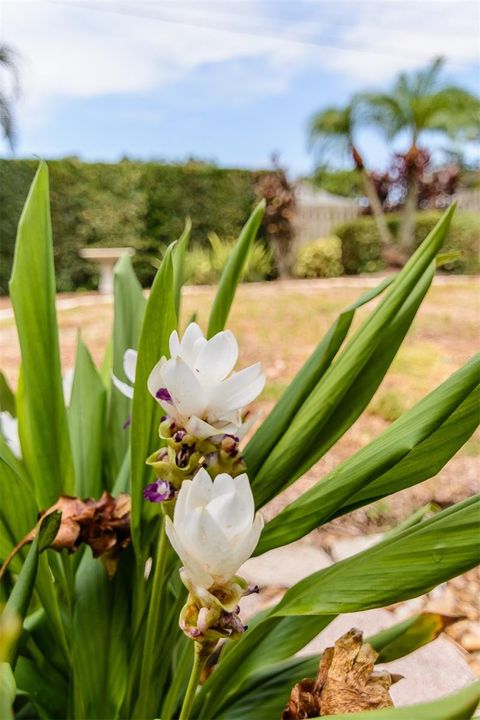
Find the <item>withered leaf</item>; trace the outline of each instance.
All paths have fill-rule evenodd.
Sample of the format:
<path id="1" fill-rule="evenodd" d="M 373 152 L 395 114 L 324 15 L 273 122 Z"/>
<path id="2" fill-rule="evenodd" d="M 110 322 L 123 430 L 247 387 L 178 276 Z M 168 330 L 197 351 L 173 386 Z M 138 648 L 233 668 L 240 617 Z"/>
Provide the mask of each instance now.
<path id="1" fill-rule="evenodd" d="M 389 688 L 395 680 L 387 671 L 374 671 L 374 664 L 379 654 L 368 644 L 363 642 L 363 635 L 361 631 L 353 628 L 335 642 L 335 647 L 327 648 L 322 655 L 316 680 L 306 679 L 294 686 L 288 703 L 282 715 L 282 720 L 300 720 L 322 716 L 341 714 L 392 707 L 393 703 L 389 693 Z"/>

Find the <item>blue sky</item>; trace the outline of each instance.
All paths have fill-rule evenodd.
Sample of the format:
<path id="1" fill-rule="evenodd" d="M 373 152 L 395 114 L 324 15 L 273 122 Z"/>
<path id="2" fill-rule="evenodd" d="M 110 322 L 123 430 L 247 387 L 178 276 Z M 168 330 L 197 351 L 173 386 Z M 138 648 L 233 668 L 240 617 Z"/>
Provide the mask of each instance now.
<path id="1" fill-rule="evenodd" d="M 0 38 L 18 49 L 23 90 L 17 108 L 18 138 L 17 156 L 56 157 L 74 154 L 88 160 L 115 160 L 123 156 L 177 161 L 192 156 L 231 166 L 259 167 L 267 165 L 274 150 L 293 174 L 310 172 L 314 161 L 307 144 L 307 123 L 313 112 L 328 105 L 344 103 L 354 90 L 387 87 L 399 70 L 420 68 L 435 54 L 447 55 L 446 76 L 478 92 L 478 8 L 476 3 L 462 0 L 335 0 L 277 0 L 185 1 L 47 0 L 3 0 Z M 384 166 L 390 149 L 374 133 L 364 133 L 359 140 L 371 166 Z"/>

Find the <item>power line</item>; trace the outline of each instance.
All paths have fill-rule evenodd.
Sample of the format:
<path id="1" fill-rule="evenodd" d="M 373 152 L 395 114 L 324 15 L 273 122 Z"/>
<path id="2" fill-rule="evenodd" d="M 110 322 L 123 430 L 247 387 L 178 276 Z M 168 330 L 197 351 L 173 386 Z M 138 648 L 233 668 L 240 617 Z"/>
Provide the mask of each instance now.
<path id="1" fill-rule="evenodd" d="M 191 15 L 190 3 L 180 3 L 185 7 L 181 8 L 175 2 L 175 11 L 168 9 L 159 8 L 158 4 L 168 6 L 169 2 L 154 2 L 159 12 L 153 13 L 140 7 L 140 3 L 116 3 L 114 7 L 110 2 L 98 2 L 94 4 L 75 0 L 48 0 L 53 4 L 63 5 L 89 11 L 153 20 L 160 23 L 225 32 L 237 35 L 256 37 L 317 48 L 354 52 L 382 57 L 405 58 L 405 49 L 383 50 L 366 48 L 357 44 L 327 41 L 310 37 L 302 37 L 283 32 L 280 34 L 266 31 L 262 25 L 257 23 L 257 28 L 248 27 L 244 28 L 215 23 L 210 20 L 198 15 L 194 18 L 178 17 L 178 9 L 187 11 Z M 420 62 L 427 62 L 431 60 L 431 55 L 416 54 L 416 58 Z M 464 68 L 469 68 L 470 64 L 450 60 L 449 64 Z M 335 20 L 335 26 L 341 25 L 349 27 L 355 27 L 354 23 L 340 23 Z M 303 6 L 312 5 L 312 2 L 302 2 Z M 254 20 L 258 20 L 259 16 L 250 15 Z M 215 5 L 225 4 L 220 0 Z M 372 4 L 371 0 L 366 0 L 367 4 Z M 199 6 L 194 6 L 197 13 Z M 465 2 L 470 4 L 468 0 L 459 0 Z M 151 3 L 141 3 L 145 6 Z M 363 5 L 365 0 L 360 0 Z M 275 2 L 269 3 L 274 6 Z"/>

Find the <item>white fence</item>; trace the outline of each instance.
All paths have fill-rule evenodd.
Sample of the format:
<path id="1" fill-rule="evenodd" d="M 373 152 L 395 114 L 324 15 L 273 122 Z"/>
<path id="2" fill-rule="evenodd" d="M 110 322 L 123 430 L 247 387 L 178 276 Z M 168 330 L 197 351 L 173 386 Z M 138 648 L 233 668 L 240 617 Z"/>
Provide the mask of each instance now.
<path id="1" fill-rule="evenodd" d="M 294 222 L 295 230 L 295 241 L 298 246 L 312 240 L 327 237 L 333 233 L 335 227 L 340 224 L 355 219 L 359 214 L 360 208 L 357 202 L 321 191 L 315 191 L 309 185 L 300 184 L 295 188 L 296 203 L 296 217 Z"/>

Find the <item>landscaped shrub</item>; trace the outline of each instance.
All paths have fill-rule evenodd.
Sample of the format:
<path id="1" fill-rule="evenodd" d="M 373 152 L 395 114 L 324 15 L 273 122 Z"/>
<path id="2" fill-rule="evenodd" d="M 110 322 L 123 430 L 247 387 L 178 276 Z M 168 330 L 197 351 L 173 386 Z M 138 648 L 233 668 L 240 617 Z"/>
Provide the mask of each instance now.
<path id="1" fill-rule="evenodd" d="M 382 248 L 379 234 L 373 218 L 363 217 L 351 222 L 345 223 L 335 228 L 336 234 L 340 237 L 342 244 L 342 261 L 346 273 L 353 274 L 378 271 L 384 268 L 384 262 L 382 258 Z M 474 274 L 480 271 L 480 215 L 476 213 L 464 212 L 458 212 L 453 219 L 444 248 L 445 251 L 459 251 L 462 255 L 452 262 L 444 265 L 442 269 L 448 272 Z M 417 213 L 415 232 L 415 248 L 419 245 L 422 240 L 433 228 L 441 216 L 439 211 Z M 392 215 L 387 218 L 388 225 L 394 237 L 398 237 L 400 225 L 400 218 L 396 215 Z"/>
<path id="2" fill-rule="evenodd" d="M 343 274 L 342 255 L 342 248 L 340 239 L 335 236 L 312 241 L 300 247 L 293 268 L 293 272 L 294 276 L 302 278 L 322 278 L 337 277 Z"/>
<path id="3" fill-rule="evenodd" d="M 216 233 L 209 233 L 208 238 L 210 242 L 210 247 L 205 247 L 198 245 L 191 248 L 186 256 L 185 271 L 186 282 L 196 285 L 206 285 L 218 282 L 224 268 L 234 248 L 236 240 L 232 238 L 223 241 Z M 242 281 L 251 282 L 264 280 L 270 276 L 273 270 L 273 259 L 271 251 L 262 243 L 255 243 L 252 248 L 242 276 Z"/>
<path id="4" fill-rule="evenodd" d="M 51 207 L 57 287 L 59 292 L 96 288 L 98 272 L 95 265 L 79 257 L 78 251 L 83 245 L 104 246 L 133 246 L 137 251 L 132 263 L 143 286 L 150 285 L 156 270 L 155 264 L 165 247 L 180 236 L 187 216 L 194 218 L 191 236 L 194 244 L 208 246 L 207 233 L 214 230 L 224 237 L 236 236 L 255 201 L 254 185 L 259 175 L 246 170 L 225 169 L 199 163 L 171 165 L 125 161 L 113 164 L 101 163 L 84 163 L 74 158 L 49 162 L 51 185 Z M 0 160 L 0 294 L 5 294 L 12 261 L 16 230 L 22 206 L 37 165 L 36 161 L 22 160 Z"/>

